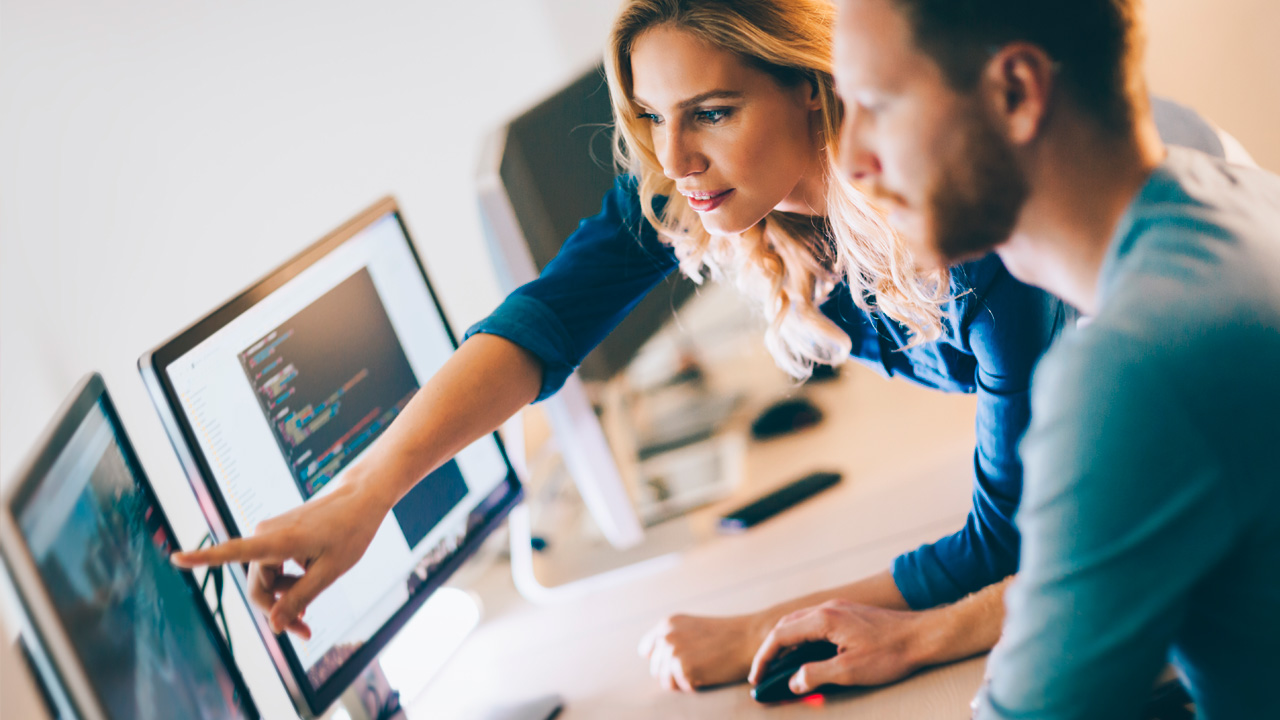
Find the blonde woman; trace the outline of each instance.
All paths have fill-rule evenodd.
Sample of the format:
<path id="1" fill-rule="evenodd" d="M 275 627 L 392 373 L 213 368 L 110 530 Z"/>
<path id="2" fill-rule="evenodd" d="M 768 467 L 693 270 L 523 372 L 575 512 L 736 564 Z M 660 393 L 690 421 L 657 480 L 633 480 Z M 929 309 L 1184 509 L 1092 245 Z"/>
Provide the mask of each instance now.
<path id="1" fill-rule="evenodd" d="M 555 393 L 579 362 L 653 286 L 674 270 L 736 283 L 755 299 L 769 323 L 764 339 L 780 367 L 801 378 L 815 365 L 855 358 L 884 372 L 947 392 L 975 393 L 978 397 L 974 508 L 962 531 L 896 559 L 891 569 L 849 585 L 734 618 L 669 617 L 644 639 L 641 649 L 662 684 L 686 690 L 745 679 L 755 652 L 774 624 L 789 611 L 836 599 L 853 608 L 866 630 L 847 660 L 866 670 L 856 677 L 867 684 L 892 681 L 920 667 L 990 649 L 998 637 L 1002 615 L 998 583 L 1016 571 L 1019 537 L 1011 521 L 1021 490 L 1021 468 L 1014 449 L 1028 422 L 1027 390 L 1033 365 L 1066 319 L 1059 302 L 1012 279 L 995 255 L 935 274 L 920 274 L 881 217 L 834 169 L 841 113 L 830 75 L 833 7 L 823 0 L 633 0 L 626 3 L 612 31 L 606 64 L 617 128 L 618 158 L 626 171 L 606 197 L 600 214 L 584 221 L 539 279 L 513 292 L 492 315 L 472 328 L 456 355 L 432 378 L 336 491 L 261 525 L 254 536 L 180 557 L 185 565 L 251 560 L 252 599 L 267 611 L 274 629 L 310 634 L 300 614 L 316 596 L 361 557 L 385 514 L 418 480 L 525 406 Z M 297 579 L 281 574 L 287 558 L 307 569 Z"/>

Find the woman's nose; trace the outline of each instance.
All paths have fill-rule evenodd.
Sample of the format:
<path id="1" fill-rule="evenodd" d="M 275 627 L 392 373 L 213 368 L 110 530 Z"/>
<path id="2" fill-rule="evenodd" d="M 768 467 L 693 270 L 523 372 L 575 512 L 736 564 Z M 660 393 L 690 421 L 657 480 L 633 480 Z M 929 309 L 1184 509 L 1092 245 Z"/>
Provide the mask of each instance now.
<path id="1" fill-rule="evenodd" d="M 664 173 L 670 179 L 677 180 L 706 170 L 708 164 L 705 157 L 687 133 L 677 129 L 668 132 L 659 147 L 659 160 L 662 165 Z"/>

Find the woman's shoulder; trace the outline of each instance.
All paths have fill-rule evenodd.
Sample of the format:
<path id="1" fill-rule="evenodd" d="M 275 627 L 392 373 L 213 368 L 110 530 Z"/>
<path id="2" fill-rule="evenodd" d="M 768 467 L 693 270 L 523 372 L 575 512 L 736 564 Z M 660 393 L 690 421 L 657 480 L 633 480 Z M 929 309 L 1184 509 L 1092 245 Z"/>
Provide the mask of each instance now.
<path id="1" fill-rule="evenodd" d="M 605 193 L 598 213 L 582 219 L 575 230 L 562 245 L 557 256 L 561 263 L 571 265 L 584 258 L 598 264 L 601 260 L 622 266 L 648 269 L 650 263 L 655 263 L 664 270 L 674 267 L 677 262 L 672 248 L 661 239 L 642 211 L 639 184 L 633 175 L 619 174 Z M 665 198 L 655 198 L 653 204 L 656 212 L 661 212 L 661 202 L 665 203 Z"/>
<path id="2" fill-rule="evenodd" d="M 1021 282 L 1011 274 L 997 255 L 993 253 L 978 259 L 955 266 L 951 272 L 953 306 L 948 313 L 957 333 L 976 354 L 984 355 L 994 364 L 1005 364 L 1011 361 L 1020 366 L 1039 357 L 1069 322 L 1073 314 L 1067 306 L 1054 296 L 1041 289 Z"/>
<path id="3" fill-rule="evenodd" d="M 996 253 L 989 253 L 983 257 L 953 266 L 950 270 L 950 299 L 960 307 L 967 309 L 982 307 L 995 311 L 1001 306 L 1008 304 L 1022 306 L 1032 303 L 1040 305 L 1062 305 L 1058 299 L 1042 289 L 1022 282 L 1012 275 Z"/>
<path id="4" fill-rule="evenodd" d="M 955 265 L 950 268 L 951 296 L 957 298 L 985 295 L 992 287 L 1001 282 L 1017 282 L 1008 271 L 997 253 L 992 252 L 979 258 Z"/>

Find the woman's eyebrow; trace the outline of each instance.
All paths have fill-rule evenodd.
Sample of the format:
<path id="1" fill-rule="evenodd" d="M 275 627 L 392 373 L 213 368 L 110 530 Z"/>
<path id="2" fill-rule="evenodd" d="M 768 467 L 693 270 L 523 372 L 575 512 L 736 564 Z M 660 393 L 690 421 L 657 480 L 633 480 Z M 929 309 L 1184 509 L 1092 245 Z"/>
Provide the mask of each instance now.
<path id="1" fill-rule="evenodd" d="M 677 109 L 685 109 L 696 106 L 710 99 L 739 99 L 744 97 L 744 93 L 740 91 L 717 89 L 698 94 L 677 104 Z M 642 99 L 637 96 L 632 96 L 633 103 L 652 109 L 653 105 Z"/>

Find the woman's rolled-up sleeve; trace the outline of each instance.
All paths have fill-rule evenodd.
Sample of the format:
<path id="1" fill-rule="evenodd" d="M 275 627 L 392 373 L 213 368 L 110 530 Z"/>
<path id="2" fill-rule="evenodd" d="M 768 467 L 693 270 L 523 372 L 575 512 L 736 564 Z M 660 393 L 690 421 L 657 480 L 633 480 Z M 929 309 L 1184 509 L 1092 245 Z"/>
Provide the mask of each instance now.
<path id="1" fill-rule="evenodd" d="M 1022 491 L 1023 471 L 1017 447 L 1030 422 L 1030 390 L 1033 368 L 1068 320 L 1069 311 L 1060 301 L 1045 292 L 1016 281 L 1001 264 L 991 263 L 980 276 L 971 277 L 971 295 L 962 299 L 966 308 L 958 330 L 976 360 L 975 393 L 977 399 L 973 504 L 962 530 L 896 558 L 892 568 L 894 579 L 908 604 L 916 610 L 948 604 L 1017 572 L 1020 538 L 1013 521 Z"/>
<path id="2" fill-rule="evenodd" d="M 604 199 L 600 213 L 582 221 L 538 278 L 514 290 L 490 315 L 467 330 L 466 339 L 480 332 L 500 336 L 535 354 L 543 366 L 543 378 L 537 401 L 556 393 L 587 354 L 599 344 L 653 288 L 678 266 L 673 250 L 660 241 L 656 232 L 641 214 L 636 180 L 627 176 L 619 177 Z"/>

